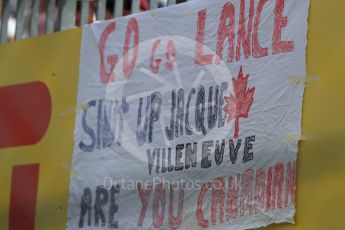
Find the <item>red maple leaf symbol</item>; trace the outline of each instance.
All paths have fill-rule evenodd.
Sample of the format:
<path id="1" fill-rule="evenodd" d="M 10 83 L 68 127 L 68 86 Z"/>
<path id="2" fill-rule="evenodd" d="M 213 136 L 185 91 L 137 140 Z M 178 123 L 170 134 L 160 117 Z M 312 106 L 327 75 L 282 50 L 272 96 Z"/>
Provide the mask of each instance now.
<path id="1" fill-rule="evenodd" d="M 242 71 L 242 67 L 241 65 L 237 80 L 233 78 L 232 80 L 234 95 L 230 94 L 229 98 L 226 96 L 224 97 L 226 104 L 223 109 L 228 115 L 227 121 L 228 123 L 235 118 L 235 129 L 234 138 L 237 139 L 239 134 L 239 120 L 242 116 L 242 118 L 248 118 L 248 114 L 253 102 L 253 96 L 255 91 L 255 87 L 247 89 L 247 85 L 249 74 L 244 77 Z"/>

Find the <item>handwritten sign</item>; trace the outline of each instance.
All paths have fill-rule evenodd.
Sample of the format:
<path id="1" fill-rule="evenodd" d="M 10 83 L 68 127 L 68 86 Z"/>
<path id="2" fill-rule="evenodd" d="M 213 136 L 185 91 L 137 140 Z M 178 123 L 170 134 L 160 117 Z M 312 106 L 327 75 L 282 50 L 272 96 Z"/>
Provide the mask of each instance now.
<path id="1" fill-rule="evenodd" d="M 224 229 L 244 229 L 265 226 L 272 223 L 293 222 L 296 192 L 296 159 L 299 141 L 288 137 L 301 135 L 301 119 L 304 82 L 290 82 L 293 77 L 306 75 L 305 53 L 309 0 L 250 0 L 228 1 L 222 0 L 206 1 L 191 1 L 191 2 L 157 10 L 155 14 L 144 13 L 93 24 L 84 27 L 80 63 L 80 74 L 73 160 L 73 173 L 71 180 L 67 228 L 103 229 L 188 229 L 201 228 Z"/>

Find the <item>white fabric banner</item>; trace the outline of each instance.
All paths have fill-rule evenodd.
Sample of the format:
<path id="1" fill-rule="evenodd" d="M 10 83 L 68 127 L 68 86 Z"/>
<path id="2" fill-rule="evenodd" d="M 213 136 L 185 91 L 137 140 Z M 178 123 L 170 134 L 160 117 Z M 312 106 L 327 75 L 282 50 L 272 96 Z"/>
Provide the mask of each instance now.
<path id="1" fill-rule="evenodd" d="M 309 0 L 240 0 L 236 1 L 214 0 L 195 0 L 187 3 L 84 26 L 82 39 L 78 98 L 67 229 L 73 229 L 157 229 L 245 229 L 263 226 L 273 223 L 294 222 L 296 187 L 296 159 L 301 128 L 302 104 L 306 71 L 306 41 Z"/>

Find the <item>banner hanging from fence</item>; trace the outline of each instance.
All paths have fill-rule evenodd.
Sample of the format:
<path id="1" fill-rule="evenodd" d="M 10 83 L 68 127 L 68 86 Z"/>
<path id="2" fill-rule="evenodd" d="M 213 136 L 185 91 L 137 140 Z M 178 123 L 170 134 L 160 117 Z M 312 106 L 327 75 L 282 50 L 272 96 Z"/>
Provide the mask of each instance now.
<path id="1" fill-rule="evenodd" d="M 199 227 L 217 229 L 244 229 L 265 226 L 272 223 L 292 222 L 295 211 L 297 138 L 301 133 L 301 120 L 304 83 L 297 79 L 306 75 L 306 40 L 309 0 L 251 0 L 231 1 L 217 0 L 211 1 L 201 0 L 85 26 L 83 30 L 75 137 L 67 229 L 83 228 L 88 229 L 114 228 L 123 229 L 193 229 Z"/>

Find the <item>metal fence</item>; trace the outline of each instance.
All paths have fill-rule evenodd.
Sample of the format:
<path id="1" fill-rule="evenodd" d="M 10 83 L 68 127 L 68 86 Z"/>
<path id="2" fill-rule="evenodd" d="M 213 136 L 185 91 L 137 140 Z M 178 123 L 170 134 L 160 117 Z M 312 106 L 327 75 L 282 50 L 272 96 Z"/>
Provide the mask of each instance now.
<path id="1" fill-rule="evenodd" d="M 0 0 L 0 16 L 1 20 L 0 39 L 1 43 L 40 35 L 60 31 L 90 23 L 96 20 L 100 20 L 109 19 L 115 17 L 119 17 L 127 14 L 136 13 L 141 10 L 153 10 L 157 8 L 188 1 L 186 0 Z M 143 9 L 143 1 L 147 7 Z"/>

